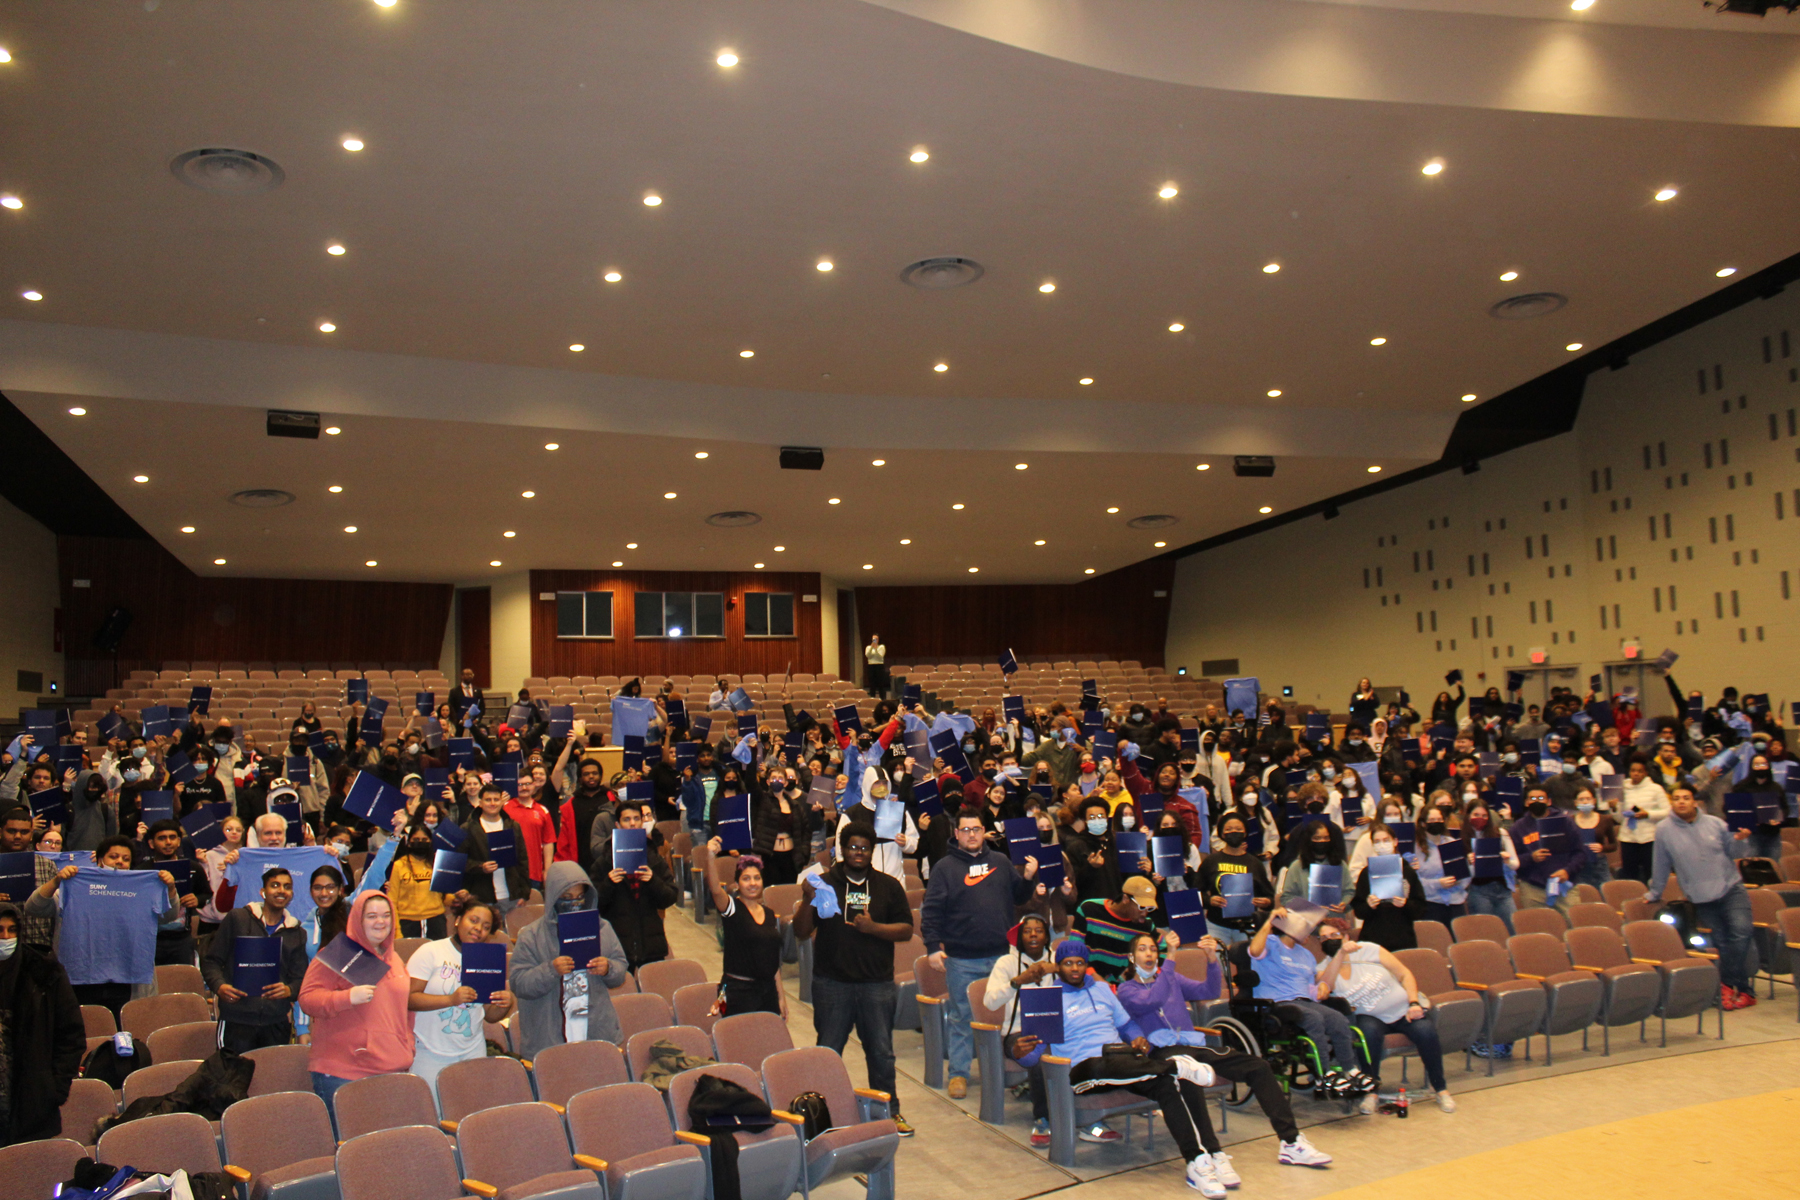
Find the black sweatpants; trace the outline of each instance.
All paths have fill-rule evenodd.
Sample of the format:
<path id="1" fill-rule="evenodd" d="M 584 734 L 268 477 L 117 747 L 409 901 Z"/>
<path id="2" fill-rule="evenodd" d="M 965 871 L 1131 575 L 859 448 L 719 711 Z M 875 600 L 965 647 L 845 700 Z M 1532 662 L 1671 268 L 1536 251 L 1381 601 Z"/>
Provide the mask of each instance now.
<path id="1" fill-rule="evenodd" d="M 1170 1073 L 1115 1086 L 1155 1101 L 1184 1161 L 1190 1162 L 1202 1152 L 1202 1129 L 1207 1137 L 1213 1137 L 1204 1112 L 1205 1100 L 1201 1090 L 1181 1082 L 1174 1073 Z M 1071 1081 L 1077 1084 L 1089 1079 L 1104 1062 L 1103 1058 L 1090 1058 L 1077 1063 L 1071 1068 Z M 1197 1108 L 1200 1114 L 1197 1120 L 1194 1113 Z"/>
<path id="2" fill-rule="evenodd" d="M 1248 1085 L 1275 1131 L 1284 1143 L 1292 1143 L 1299 1133 L 1286 1092 L 1265 1060 L 1239 1051 L 1189 1046 L 1173 1046 L 1153 1051 L 1152 1057 L 1163 1058 L 1186 1055 L 1212 1068 L 1219 1078 Z M 1181 1086 L 1200 1131 L 1201 1140 L 1209 1153 L 1217 1152 L 1221 1147 L 1211 1126 L 1203 1090 L 1183 1081 Z"/>

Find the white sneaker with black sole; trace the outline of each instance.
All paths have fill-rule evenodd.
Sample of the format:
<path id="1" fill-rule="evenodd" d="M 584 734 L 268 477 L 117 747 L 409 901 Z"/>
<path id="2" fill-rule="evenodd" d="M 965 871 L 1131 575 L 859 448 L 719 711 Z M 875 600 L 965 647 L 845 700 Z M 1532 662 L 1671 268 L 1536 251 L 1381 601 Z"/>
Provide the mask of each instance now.
<path id="1" fill-rule="evenodd" d="M 1188 1164 L 1186 1172 L 1186 1181 L 1188 1186 L 1198 1191 L 1209 1200 L 1222 1200 L 1227 1194 L 1227 1188 L 1218 1178 L 1210 1155 L 1203 1152 Z"/>

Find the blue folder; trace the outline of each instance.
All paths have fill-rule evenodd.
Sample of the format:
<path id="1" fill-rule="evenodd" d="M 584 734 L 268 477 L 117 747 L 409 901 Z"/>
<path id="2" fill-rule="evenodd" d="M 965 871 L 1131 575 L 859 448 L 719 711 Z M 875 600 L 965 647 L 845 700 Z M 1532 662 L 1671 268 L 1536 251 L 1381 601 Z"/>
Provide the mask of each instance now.
<path id="1" fill-rule="evenodd" d="M 172 791 L 143 791 L 138 794 L 141 818 L 147 825 L 153 825 L 159 821 L 174 819 L 176 814 L 176 794 Z"/>
<path id="2" fill-rule="evenodd" d="M 1200 893 L 1192 888 L 1165 893 L 1164 907 L 1169 919 L 1169 926 L 1179 937 L 1183 945 L 1194 945 L 1206 934 L 1206 924 Z"/>
<path id="3" fill-rule="evenodd" d="M 1254 916 L 1254 878 L 1248 873 L 1219 875 L 1218 880 L 1220 893 L 1226 900 L 1221 916 L 1227 919 L 1240 919 Z"/>
<path id="4" fill-rule="evenodd" d="M 555 914 L 560 955 L 574 960 L 578 970 L 585 969 L 587 963 L 600 956 L 601 939 L 600 934 L 601 917 L 596 909 L 585 909 Z"/>
<path id="5" fill-rule="evenodd" d="M 1369 897 L 1373 900 L 1392 900 L 1401 898 L 1404 883 L 1401 857 L 1397 854 L 1372 856 L 1366 861 L 1369 880 Z"/>
<path id="6" fill-rule="evenodd" d="M 502 871 L 516 866 L 518 861 L 518 852 L 514 829 L 505 828 L 485 833 L 489 852 L 489 861 L 494 861 Z"/>
<path id="7" fill-rule="evenodd" d="M 749 796 L 738 795 L 714 799 L 714 809 L 717 835 L 721 841 L 721 848 L 725 851 L 736 850 L 747 853 L 753 849 L 749 818 Z"/>
<path id="8" fill-rule="evenodd" d="M 1166 879 L 1176 879 L 1183 876 L 1185 869 L 1185 839 L 1177 836 L 1157 836 L 1151 842 L 1151 856 L 1153 863 L 1154 873 Z"/>
<path id="9" fill-rule="evenodd" d="M 1127 876 L 1141 872 L 1140 861 L 1147 856 L 1147 839 L 1145 833 L 1134 831 L 1116 831 L 1113 836 L 1118 866 L 1121 874 Z"/>
<path id="10" fill-rule="evenodd" d="M 1313 903 L 1328 907 L 1340 904 L 1343 898 L 1343 877 L 1344 869 L 1341 865 L 1316 863 L 1309 868 L 1309 882 L 1308 899 Z"/>
<path id="11" fill-rule="evenodd" d="M 1044 1046 L 1060 1044 L 1064 1038 L 1063 1003 L 1063 988 L 1058 984 L 1054 986 L 1033 986 L 1019 989 L 1018 996 L 1021 1032 L 1037 1037 Z"/>
<path id="12" fill-rule="evenodd" d="M 235 939 L 232 986 L 252 997 L 260 997 L 265 987 L 280 982 L 282 937 L 276 936 L 240 936 Z"/>
<path id="13" fill-rule="evenodd" d="M 615 829 L 612 836 L 613 850 L 613 865 L 629 874 L 648 864 L 647 831 L 642 828 L 632 829 L 620 827 Z"/>
<path id="14" fill-rule="evenodd" d="M 462 963 L 461 984 L 476 991 L 476 1003 L 487 1004 L 495 992 L 505 990 L 506 980 L 507 946 L 501 943 L 466 943 L 461 946 Z"/>
<path id="15" fill-rule="evenodd" d="M 429 890 L 440 895 L 453 895 L 464 888 L 464 876 L 468 861 L 467 854 L 439 848 L 435 854 Z"/>

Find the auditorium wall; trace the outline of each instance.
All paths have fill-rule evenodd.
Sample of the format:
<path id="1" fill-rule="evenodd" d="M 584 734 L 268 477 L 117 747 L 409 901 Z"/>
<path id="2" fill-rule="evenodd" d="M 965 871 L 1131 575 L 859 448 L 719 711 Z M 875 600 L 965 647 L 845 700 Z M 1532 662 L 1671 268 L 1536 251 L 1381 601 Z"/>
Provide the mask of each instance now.
<path id="1" fill-rule="evenodd" d="M 1166 661 L 1200 675 L 1202 661 L 1232 659 L 1272 695 L 1291 684 L 1297 701 L 1342 709 L 1361 675 L 1430 701 L 1452 667 L 1464 670 L 1470 691 L 1503 686 L 1506 668 L 1529 667 L 1533 649 L 1545 654 L 1549 671 L 1531 671 L 1528 695 L 1552 682 L 1581 687 L 1598 671 L 1615 687 L 1639 680 L 1627 647 L 1651 659 L 1667 648 L 1682 655 L 1672 674 L 1684 689 L 1768 691 L 1778 703 L 1794 696 L 1800 639 L 1794 620 L 1800 576 L 1800 433 L 1795 420 L 1800 398 L 1800 296 L 1792 292 L 1743 306 L 1590 377 L 1574 431 L 1483 462 L 1475 474 L 1452 471 L 1344 507 L 1334 521 L 1313 517 L 1179 560 Z M 1653 712 L 1672 707 L 1660 678 L 1642 677 Z"/>
<path id="2" fill-rule="evenodd" d="M 9 548 L 5 587 L 0 587 L 0 707 L 8 720 L 16 719 L 16 708 L 35 706 L 39 691 L 17 688 L 19 671 L 41 673 L 43 689 L 63 682 L 64 660 L 57 648 L 55 621 L 59 601 L 56 538 L 49 530 L 11 504 L 0 499 L 0 540 Z"/>

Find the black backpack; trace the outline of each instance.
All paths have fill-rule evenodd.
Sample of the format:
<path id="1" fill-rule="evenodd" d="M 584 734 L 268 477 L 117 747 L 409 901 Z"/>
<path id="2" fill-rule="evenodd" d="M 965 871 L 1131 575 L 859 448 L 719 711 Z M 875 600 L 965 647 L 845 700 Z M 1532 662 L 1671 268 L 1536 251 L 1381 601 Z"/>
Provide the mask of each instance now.
<path id="1" fill-rule="evenodd" d="M 786 1110 L 804 1118 L 804 1140 L 809 1141 L 833 1127 L 831 1112 L 824 1096 L 816 1091 L 808 1091 L 795 1096 Z"/>
<path id="2" fill-rule="evenodd" d="M 122 1088 L 124 1078 L 135 1070 L 152 1065 L 152 1060 L 147 1048 L 143 1043 L 130 1038 L 131 1054 L 117 1053 L 118 1036 L 94 1047 L 86 1056 L 80 1069 L 81 1077 L 102 1080 L 116 1091 Z"/>

